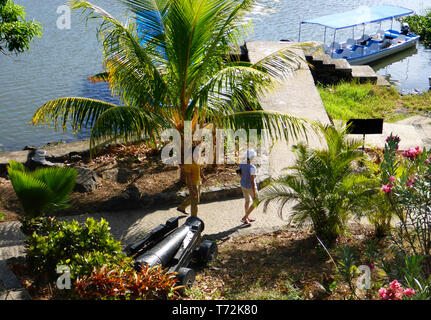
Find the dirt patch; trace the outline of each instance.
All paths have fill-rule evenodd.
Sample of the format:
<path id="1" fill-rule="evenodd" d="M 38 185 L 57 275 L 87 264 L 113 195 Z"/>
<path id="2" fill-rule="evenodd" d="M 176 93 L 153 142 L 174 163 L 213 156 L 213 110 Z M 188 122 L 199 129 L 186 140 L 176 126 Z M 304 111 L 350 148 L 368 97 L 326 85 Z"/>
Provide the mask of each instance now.
<path id="1" fill-rule="evenodd" d="M 180 167 L 176 165 L 169 165 L 163 164 L 158 153 L 148 149 L 143 145 L 133 145 L 131 146 L 120 146 L 108 148 L 100 152 L 98 156 L 93 158 L 76 155 L 72 156 L 64 162 L 68 166 L 82 166 L 92 170 L 98 175 L 98 186 L 94 191 L 85 193 L 73 192 L 70 199 L 71 208 L 58 213 L 55 215 L 69 215 L 93 213 L 104 209 L 104 204 L 110 199 L 119 195 L 131 186 L 139 191 L 140 196 L 157 194 L 163 192 L 174 192 L 185 190 L 185 185 L 180 178 Z M 0 178 L 0 211 L 4 216 L 4 221 L 13 221 L 18 219 L 23 213 L 10 181 L 6 178 Z M 208 166 L 202 168 L 207 179 L 203 187 L 225 186 L 239 183 L 239 177 L 236 173 L 237 165 L 221 165 L 216 167 Z"/>

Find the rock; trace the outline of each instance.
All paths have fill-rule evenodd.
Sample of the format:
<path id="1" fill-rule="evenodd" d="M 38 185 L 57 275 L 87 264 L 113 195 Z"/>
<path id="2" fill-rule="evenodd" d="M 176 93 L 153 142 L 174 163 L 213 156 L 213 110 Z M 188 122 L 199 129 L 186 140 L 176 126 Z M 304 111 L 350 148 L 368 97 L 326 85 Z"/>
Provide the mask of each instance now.
<path id="1" fill-rule="evenodd" d="M 80 166 L 75 166 L 74 169 L 78 170 L 78 174 L 76 180 L 75 191 L 82 192 L 82 193 L 91 192 L 97 188 L 98 182 L 98 178 L 96 173 L 92 170 L 88 168 Z"/>
<path id="2" fill-rule="evenodd" d="M 108 180 L 115 181 L 117 179 L 118 173 L 118 168 L 113 168 L 104 171 L 100 173 L 100 175 L 103 179 Z"/>
<path id="3" fill-rule="evenodd" d="M 126 183 L 132 178 L 133 174 L 133 172 L 129 169 L 124 168 L 120 168 L 118 169 L 117 170 L 117 176 L 116 178 L 118 183 L 122 183 L 120 184 Z"/>
<path id="4" fill-rule="evenodd" d="M 82 157 L 80 155 L 76 154 L 72 155 L 71 154 L 70 159 L 71 161 L 76 162 L 82 160 Z"/>
<path id="5" fill-rule="evenodd" d="M 118 195 L 110 198 L 103 206 L 103 209 L 111 211 L 119 210 L 123 210 L 136 209 L 141 207 L 140 201 L 142 196 L 140 191 L 135 184 L 131 184 L 122 192 Z"/>
<path id="6" fill-rule="evenodd" d="M 134 201 L 139 201 L 141 198 L 141 193 L 138 187 L 134 184 L 129 184 L 131 185 L 128 185 L 124 192 L 123 192 L 126 198 L 127 198 Z"/>

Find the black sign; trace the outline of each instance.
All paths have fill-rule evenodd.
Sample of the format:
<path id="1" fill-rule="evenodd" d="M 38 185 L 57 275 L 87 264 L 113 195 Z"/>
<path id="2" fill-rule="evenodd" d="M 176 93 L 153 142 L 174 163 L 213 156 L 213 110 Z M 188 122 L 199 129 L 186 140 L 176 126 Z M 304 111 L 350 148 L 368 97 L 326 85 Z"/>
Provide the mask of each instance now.
<path id="1" fill-rule="evenodd" d="M 383 130 L 383 119 L 351 119 L 347 121 L 348 132 L 351 134 L 382 134 Z"/>

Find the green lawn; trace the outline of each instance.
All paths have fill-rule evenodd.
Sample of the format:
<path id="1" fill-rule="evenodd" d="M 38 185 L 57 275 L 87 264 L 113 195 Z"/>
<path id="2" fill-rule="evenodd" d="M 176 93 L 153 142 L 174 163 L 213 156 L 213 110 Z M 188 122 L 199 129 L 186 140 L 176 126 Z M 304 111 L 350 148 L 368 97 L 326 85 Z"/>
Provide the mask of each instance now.
<path id="1" fill-rule="evenodd" d="M 425 92 L 420 95 L 407 95 L 401 96 L 394 87 L 381 87 L 370 83 L 364 84 L 353 83 L 343 83 L 336 85 L 325 87 L 318 84 L 318 89 L 325 107 L 329 115 L 335 120 L 346 120 L 354 118 L 382 118 L 387 122 L 394 122 L 416 114 L 431 115 L 431 92 Z"/>

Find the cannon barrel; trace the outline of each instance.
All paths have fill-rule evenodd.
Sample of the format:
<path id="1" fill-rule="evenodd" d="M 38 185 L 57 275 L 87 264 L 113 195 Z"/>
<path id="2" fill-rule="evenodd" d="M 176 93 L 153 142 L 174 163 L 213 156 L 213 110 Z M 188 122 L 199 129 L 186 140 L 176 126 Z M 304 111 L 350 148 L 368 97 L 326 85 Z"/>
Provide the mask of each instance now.
<path id="1" fill-rule="evenodd" d="M 183 217 L 174 217 L 167 220 L 165 224 L 160 225 L 154 229 L 149 233 L 141 240 L 126 247 L 123 251 L 129 256 L 136 255 L 140 252 L 148 249 L 153 246 L 159 242 L 168 234 L 174 229 L 178 228 L 178 220 Z"/>
<path id="2" fill-rule="evenodd" d="M 157 265 L 161 265 L 164 269 L 168 265 L 171 260 L 178 251 L 183 243 L 187 235 L 191 231 L 201 233 L 204 228 L 204 224 L 203 221 L 196 217 L 189 217 L 182 226 L 179 227 L 170 234 L 164 239 L 149 250 L 144 253 L 136 258 L 134 268 L 139 270 L 144 263 L 152 267 Z"/>

